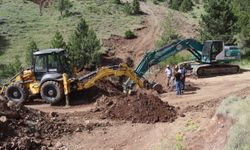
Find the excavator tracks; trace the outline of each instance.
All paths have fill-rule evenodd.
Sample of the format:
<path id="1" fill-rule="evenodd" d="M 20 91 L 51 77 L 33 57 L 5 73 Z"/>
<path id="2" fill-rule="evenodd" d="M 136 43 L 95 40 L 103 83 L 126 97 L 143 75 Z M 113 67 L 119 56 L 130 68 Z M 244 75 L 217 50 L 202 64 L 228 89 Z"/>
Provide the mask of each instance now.
<path id="1" fill-rule="evenodd" d="M 212 64 L 213 65 L 209 64 L 203 64 L 201 65 L 197 65 L 193 66 L 193 74 L 197 76 L 198 77 L 205 77 L 221 75 L 231 74 L 235 74 L 239 72 L 240 68 L 238 65 L 222 64 L 214 64 L 216 65 Z"/>

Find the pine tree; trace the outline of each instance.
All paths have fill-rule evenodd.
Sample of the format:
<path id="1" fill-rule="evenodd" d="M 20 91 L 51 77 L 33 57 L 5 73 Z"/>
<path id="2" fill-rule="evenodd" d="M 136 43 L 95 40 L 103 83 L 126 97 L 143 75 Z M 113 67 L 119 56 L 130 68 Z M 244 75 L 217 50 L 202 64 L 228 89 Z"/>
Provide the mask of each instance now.
<path id="1" fill-rule="evenodd" d="M 53 48 L 64 48 L 62 49 L 66 48 L 66 43 L 64 41 L 63 37 L 59 31 L 57 31 L 54 36 L 51 42 L 52 49 Z"/>
<path id="2" fill-rule="evenodd" d="M 100 41 L 97 37 L 95 32 L 93 30 L 89 30 L 89 28 L 85 20 L 83 19 L 82 18 L 76 29 L 72 35 L 69 42 L 68 47 L 68 52 L 70 60 L 71 65 L 78 68 L 89 67 L 87 68 L 95 67 L 97 66 L 100 60 L 100 55 L 99 51 L 101 47 L 100 45 Z"/>
<path id="3" fill-rule="evenodd" d="M 222 40 L 227 44 L 232 44 L 235 42 L 234 35 L 236 33 L 237 29 L 237 24 L 236 24 L 238 20 L 237 16 L 233 12 L 231 4 L 229 0 L 208 0 L 208 2 L 205 6 L 206 15 L 202 15 L 202 20 L 200 24 L 202 28 L 201 33 L 201 39 L 204 40 L 213 39 Z"/>
<path id="4" fill-rule="evenodd" d="M 248 0 L 243 0 L 239 1 L 237 0 L 233 0 L 232 2 L 233 8 L 234 6 L 234 11 L 237 15 L 239 19 L 238 20 L 239 32 L 238 39 L 240 47 L 242 47 L 241 49 L 242 55 L 243 53 L 242 58 L 249 58 L 250 54 L 250 1 Z"/>
<path id="5" fill-rule="evenodd" d="M 31 66 L 32 62 L 33 53 L 39 50 L 38 49 L 36 42 L 33 40 L 28 44 L 26 51 L 26 58 L 25 56 L 26 64 L 27 66 Z"/>
<path id="6" fill-rule="evenodd" d="M 180 9 L 179 7 L 180 11 L 187 12 L 191 10 L 192 10 L 192 8 L 194 5 L 192 1 L 193 0 L 183 0 L 183 2 L 181 4 Z"/>

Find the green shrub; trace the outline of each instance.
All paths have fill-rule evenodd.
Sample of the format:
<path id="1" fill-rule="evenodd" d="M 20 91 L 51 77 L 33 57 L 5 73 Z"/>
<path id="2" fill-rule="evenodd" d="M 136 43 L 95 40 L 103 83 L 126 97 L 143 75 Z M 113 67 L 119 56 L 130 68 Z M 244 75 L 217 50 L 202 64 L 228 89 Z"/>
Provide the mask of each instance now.
<path id="1" fill-rule="evenodd" d="M 131 4 L 127 2 L 125 3 L 124 8 L 124 12 L 128 15 L 137 15 L 141 13 L 139 0 L 133 0 L 132 4 Z"/>
<path id="2" fill-rule="evenodd" d="M 182 2 L 180 7 L 179 10 L 185 12 L 191 11 L 193 6 L 195 5 L 193 4 L 192 0 L 183 0 L 183 2 Z"/>
<path id="3" fill-rule="evenodd" d="M 69 13 L 69 9 L 74 6 L 73 5 L 69 0 L 58 0 L 57 3 L 57 5 L 56 6 L 61 15 L 62 16 L 67 16 Z M 63 14 L 64 11 L 64 15 Z"/>
<path id="4" fill-rule="evenodd" d="M 116 4 L 121 4 L 121 1 L 119 0 L 113 0 L 113 3 Z"/>
<path id="5" fill-rule="evenodd" d="M 125 33 L 125 38 L 128 39 L 132 39 L 136 37 L 135 33 L 133 31 L 129 30 L 128 29 Z"/>
<path id="6" fill-rule="evenodd" d="M 14 62 L 7 65 L 2 65 L 0 71 L 0 82 L 3 82 L 3 80 L 9 78 L 13 76 L 20 71 L 21 71 L 22 67 L 21 65 L 22 65 L 20 60 L 19 60 L 17 56 L 15 57 L 16 59 Z"/>
<path id="7" fill-rule="evenodd" d="M 127 1 L 124 6 L 124 13 L 128 15 L 133 15 L 133 10 L 131 6 Z"/>
<path id="8" fill-rule="evenodd" d="M 169 2 L 169 6 L 170 8 L 175 10 L 179 10 L 180 7 L 183 1 L 184 0 L 170 0 Z"/>
<path id="9" fill-rule="evenodd" d="M 133 0 L 132 5 L 133 14 L 135 15 L 140 14 L 141 10 L 140 9 L 140 5 L 139 0 Z"/>

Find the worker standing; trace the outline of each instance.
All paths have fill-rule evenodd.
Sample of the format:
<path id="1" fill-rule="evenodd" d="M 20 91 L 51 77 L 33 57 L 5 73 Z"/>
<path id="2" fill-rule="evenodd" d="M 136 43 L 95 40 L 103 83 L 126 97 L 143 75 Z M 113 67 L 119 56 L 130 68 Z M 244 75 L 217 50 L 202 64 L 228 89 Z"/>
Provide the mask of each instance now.
<path id="1" fill-rule="evenodd" d="M 167 87 L 170 87 L 170 83 L 172 76 L 172 70 L 170 66 L 171 65 L 167 65 L 166 70 L 165 68 L 165 72 L 167 77 Z"/>
<path id="2" fill-rule="evenodd" d="M 174 73 L 176 85 L 176 95 L 181 95 L 181 74 L 177 66 L 175 69 L 175 75 Z"/>
<path id="3" fill-rule="evenodd" d="M 185 81 L 187 70 L 186 71 L 186 67 L 184 64 L 182 67 L 182 64 L 180 68 L 181 76 L 181 89 L 184 90 L 185 88 Z"/>

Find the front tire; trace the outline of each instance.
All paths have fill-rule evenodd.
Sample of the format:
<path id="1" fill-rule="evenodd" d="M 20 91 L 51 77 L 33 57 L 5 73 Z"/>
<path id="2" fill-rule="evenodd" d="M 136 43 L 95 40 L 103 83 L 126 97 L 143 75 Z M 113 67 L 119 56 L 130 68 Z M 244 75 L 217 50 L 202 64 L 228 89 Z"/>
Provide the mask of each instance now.
<path id="1" fill-rule="evenodd" d="M 23 87 L 25 86 L 19 83 L 14 83 L 10 85 L 9 85 L 6 90 L 5 93 L 6 96 L 8 100 L 12 101 L 16 103 L 22 103 L 27 99 L 28 95 L 28 93 L 25 87 Z"/>
<path id="2" fill-rule="evenodd" d="M 63 97 L 64 95 L 63 88 L 61 84 L 57 82 L 53 81 L 48 81 L 44 83 L 43 83 L 41 87 L 41 91 L 40 91 L 42 99 L 46 101 L 47 103 L 54 104 L 58 103 Z"/>

